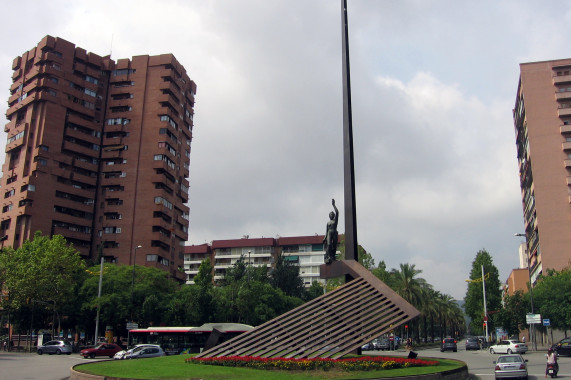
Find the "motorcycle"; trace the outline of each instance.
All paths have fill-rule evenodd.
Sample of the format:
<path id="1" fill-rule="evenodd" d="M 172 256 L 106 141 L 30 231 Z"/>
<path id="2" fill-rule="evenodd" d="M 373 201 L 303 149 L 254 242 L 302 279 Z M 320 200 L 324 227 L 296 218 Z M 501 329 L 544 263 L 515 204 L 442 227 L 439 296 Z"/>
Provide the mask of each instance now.
<path id="1" fill-rule="evenodd" d="M 552 378 L 553 378 L 557 377 L 558 369 L 558 368 L 557 364 L 552 363 L 548 363 L 547 366 L 547 374 Z"/>

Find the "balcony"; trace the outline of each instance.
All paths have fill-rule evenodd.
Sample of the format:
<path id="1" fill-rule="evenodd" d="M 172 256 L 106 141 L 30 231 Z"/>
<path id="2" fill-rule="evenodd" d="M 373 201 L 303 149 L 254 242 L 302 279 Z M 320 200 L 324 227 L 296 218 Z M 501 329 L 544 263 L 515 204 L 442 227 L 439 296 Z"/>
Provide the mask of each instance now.
<path id="1" fill-rule="evenodd" d="M 568 107 L 564 108 L 558 108 L 558 117 L 567 116 L 571 115 L 571 107 Z"/>
<path id="2" fill-rule="evenodd" d="M 556 100 L 564 100 L 571 99 L 571 91 L 566 91 L 562 92 L 557 92 L 555 93 L 556 97 Z"/>
<path id="3" fill-rule="evenodd" d="M 554 76 L 553 79 L 553 83 L 556 84 L 568 83 L 571 82 L 571 75 L 563 75 L 559 76 Z"/>
<path id="4" fill-rule="evenodd" d="M 571 159 L 566 159 L 565 161 L 564 159 L 564 164 L 566 168 L 571 168 Z"/>
<path id="5" fill-rule="evenodd" d="M 571 150 L 571 142 L 565 142 L 563 143 L 562 144 L 562 148 L 564 151 L 569 150 Z"/>
<path id="6" fill-rule="evenodd" d="M 560 128 L 560 133 L 563 134 L 567 133 L 571 133 L 571 125 L 562 125 Z"/>

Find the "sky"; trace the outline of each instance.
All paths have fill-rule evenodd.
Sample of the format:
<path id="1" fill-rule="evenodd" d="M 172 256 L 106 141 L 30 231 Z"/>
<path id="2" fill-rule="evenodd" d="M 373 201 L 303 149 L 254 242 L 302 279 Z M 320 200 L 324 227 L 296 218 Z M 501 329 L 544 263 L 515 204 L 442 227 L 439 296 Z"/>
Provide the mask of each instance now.
<path id="1" fill-rule="evenodd" d="M 358 241 L 378 263 L 384 260 L 389 270 L 403 263 L 414 264 L 421 276 L 437 290 L 460 300 L 464 297 L 473 260 L 481 248 L 490 253 L 503 281 L 519 265 L 518 250 L 523 223 L 512 115 L 521 63 L 571 57 L 571 42 L 564 30 L 571 22 L 571 9 L 566 1 L 495 0 L 469 1 L 445 0 L 348 0 L 348 8 Z M 112 1 L 31 0 L 24 2 L 1 2 L 0 89 L 4 94 L 0 112 L 5 115 L 11 82 L 11 60 L 36 46 L 45 35 L 61 37 L 92 53 L 117 59 L 172 52 L 197 85 L 190 173 L 190 215 L 189 244 L 202 244 L 213 240 L 323 234 L 334 197 L 341 213 L 338 231 L 344 232 L 341 39 L 341 0 L 134 0 Z M 6 134 L 1 135 L 0 144 L 5 144 Z"/>

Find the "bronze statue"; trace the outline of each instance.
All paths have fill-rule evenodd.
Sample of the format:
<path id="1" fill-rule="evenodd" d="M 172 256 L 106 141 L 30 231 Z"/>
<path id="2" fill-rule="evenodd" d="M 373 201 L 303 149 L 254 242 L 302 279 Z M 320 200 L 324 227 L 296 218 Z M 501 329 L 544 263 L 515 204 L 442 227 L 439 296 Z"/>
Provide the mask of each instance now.
<path id="1" fill-rule="evenodd" d="M 337 226 L 338 222 L 339 212 L 335 205 L 335 201 L 336 200 L 332 199 L 332 204 L 335 211 L 330 212 L 329 217 L 330 219 L 327 223 L 326 228 L 326 232 L 325 236 L 323 240 L 325 253 L 324 258 L 325 263 L 329 264 L 336 260 L 336 255 L 338 239 L 338 235 Z"/>

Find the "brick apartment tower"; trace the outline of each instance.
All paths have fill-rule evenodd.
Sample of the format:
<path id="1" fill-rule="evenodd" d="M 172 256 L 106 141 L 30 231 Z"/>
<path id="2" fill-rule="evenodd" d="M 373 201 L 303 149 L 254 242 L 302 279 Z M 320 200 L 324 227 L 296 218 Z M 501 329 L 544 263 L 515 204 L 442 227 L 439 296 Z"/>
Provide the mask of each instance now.
<path id="1" fill-rule="evenodd" d="M 188 237 L 189 211 L 188 205 L 189 169 L 196 85 L 172 54 L 153 56 L 144 55 L 116 61 L 90 53 L 63 39 L 46 36 L 37 46 L 13 61 L 13 73 L 5 131 L 8 135 L 1 187 L 4 193 L 0 225 L 2 245 L 17 248 L 39 230 L 44 234 L 61 234 L 87 259 L 103 256 L 106 261 L 127 264 L 154 266 L 169 272 L 174 277 L 183 279 L 184 244 Z"/>
<path id="2" fill-rule="evenodd" d="M 570 265 L 571 255 L 571 59 L 549 61 L 520 64 L 520 77 L 515 106 L 513 112 L 525 228 L 527 252 L 529 259 L 531 282 L 535 283 L 538 275 L 549 269 L 560 270 Z"/>

